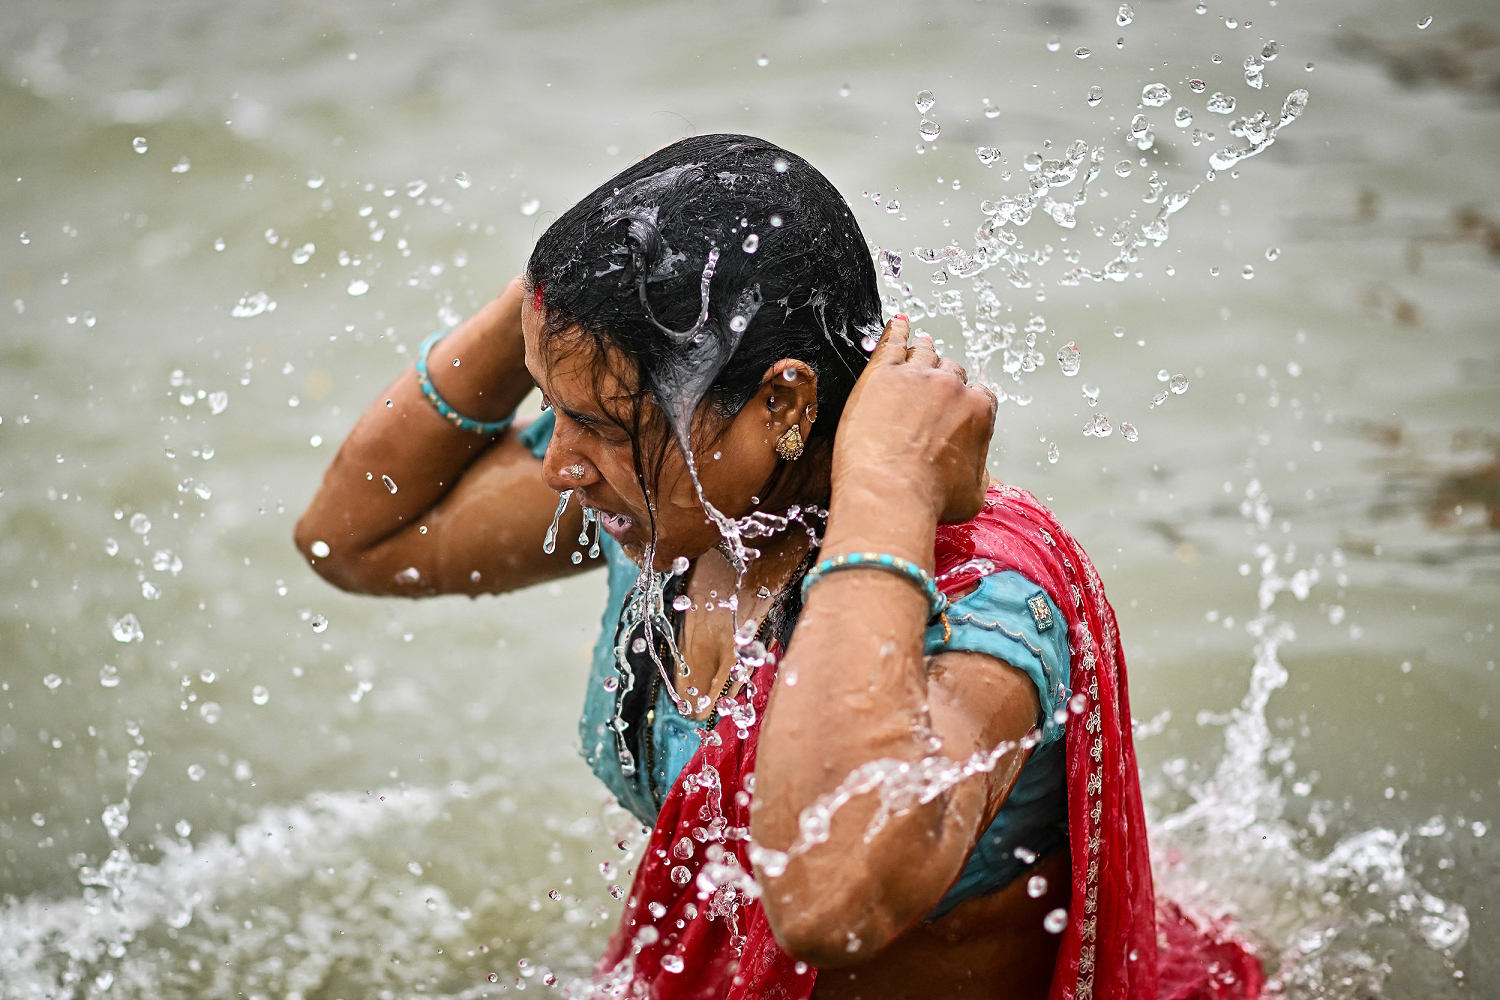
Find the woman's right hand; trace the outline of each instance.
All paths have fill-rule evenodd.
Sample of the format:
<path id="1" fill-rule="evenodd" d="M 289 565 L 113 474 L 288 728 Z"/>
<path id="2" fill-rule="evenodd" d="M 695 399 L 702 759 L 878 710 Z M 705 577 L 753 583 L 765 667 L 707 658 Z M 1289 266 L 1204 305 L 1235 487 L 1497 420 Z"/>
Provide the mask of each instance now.
<path id="1" fill-rule="evenodd" d="M 534 386 L 524 364 L 524 343 L 522 337 L 521 312 L 526 292 L 524 278 L 518 276 L 476 314 L 434 345 L 427 360 L 430 381 L 441 397 L 458 412 L 481 422 L 500 420 L 511 414 Z"/>

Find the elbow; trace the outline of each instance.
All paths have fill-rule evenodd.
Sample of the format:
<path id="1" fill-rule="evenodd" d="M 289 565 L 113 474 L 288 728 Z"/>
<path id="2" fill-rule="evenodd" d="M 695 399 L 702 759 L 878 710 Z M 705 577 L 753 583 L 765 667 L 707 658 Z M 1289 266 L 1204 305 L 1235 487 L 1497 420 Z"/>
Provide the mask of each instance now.
<path id="1" fill-rule="evenodd" d="M 778 942 L 788 954 L 817 968 L 835 968 L 857 964 L 867 960 L 889 944 L 899 935 L 907 921 L 876 900 L 854 898 L 848 893 L 825 893 L 815 899 L 799 898 L 797 894 L 778 892 L 773 882 L 761 900 L 769 923 Z"/>
<path id="2" fill-rule="evenodd" d="M 338 553 L 326 537 L 330 534 L 325 525 L 318 523 L 307 513 L 298 520 L 293 532 L 293 542 L 307 564 L 322 578 L 339 589 L 351 592 L 365 592 L 353 570 L 358 560 L 345 553 Z"/>

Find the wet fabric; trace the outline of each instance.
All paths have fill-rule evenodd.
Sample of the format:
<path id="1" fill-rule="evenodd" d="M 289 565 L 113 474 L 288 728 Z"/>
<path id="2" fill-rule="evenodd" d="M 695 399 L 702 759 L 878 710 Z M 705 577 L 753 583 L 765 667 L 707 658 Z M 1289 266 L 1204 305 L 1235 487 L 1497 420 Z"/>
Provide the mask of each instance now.
<path id="1" fill-rule="evenodd" d="M 1115 620 L 1093 566 L 1074 540 L 1032 496 L 1012 487 L 994 486 L 974 521 L 940 528 L 935 547 L 940 587 L 950 596 L 964 593 L 982 578 L 1011 569 L 1041 585 L 1067 625 L 1072 653 L 1070 715 L 1065 735 L 1071 884 L 1070 903 L 1049 994 L 1050 1000 L 1248 1000 L 1258 996 L 1264 978 L 1257 958 L 1221 926 L 1200 922 L 1169 903 L 1156 910 L 1133 745 L 1123 659 Z M 760 719 L 774 681 L 775 656 L 757 670 L 739 696 L 749 726 L 737 732 L 732 718 L 723 718 L 667 795 L 640 863 L 619 925 L 599 965 L 600 985 L 615 995 L 673 1000 L 692 998 L 807 1000 L 818 973 L 778 948 L 749 875 L 749 777 L 754 773 Z"/>

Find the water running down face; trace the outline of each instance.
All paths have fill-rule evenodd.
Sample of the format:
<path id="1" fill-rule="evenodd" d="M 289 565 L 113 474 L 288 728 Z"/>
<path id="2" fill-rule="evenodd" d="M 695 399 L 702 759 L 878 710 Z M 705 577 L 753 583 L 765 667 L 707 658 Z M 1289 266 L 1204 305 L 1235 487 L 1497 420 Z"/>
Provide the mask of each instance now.
<path id="1" fill-rule="evenodd" d="M 630 364 L 615 350 L 599 347 L 588 335 L 549 332 L 529 296 L 521 312 L 527 367 L 556 416 L 556 426 L 543 461 L 543 478 L 555 491 L 573 490 L 585 506 L 598 512 L 600 528 L 619 543 L 630 558 L 640 564 L 652 550 L 652 569 L 665 572 L 679 556 L 694 559 L 720 542 L 721 528 L 704 508 L 700 495 L 729 518 L 740 518 L 756 510 L 808 499 L 775 484 L 785 481 L 774 443 L 794 424 L 808 438 L 816 416 L 817 378 L 805 363 L 787 358 L 774 364 L 747 403 L 731 416 L 710 400 L 701 404 L 693 418 L 691 432 L 696 470 L 691 468 L 659 408 L 641 400 Z"/>

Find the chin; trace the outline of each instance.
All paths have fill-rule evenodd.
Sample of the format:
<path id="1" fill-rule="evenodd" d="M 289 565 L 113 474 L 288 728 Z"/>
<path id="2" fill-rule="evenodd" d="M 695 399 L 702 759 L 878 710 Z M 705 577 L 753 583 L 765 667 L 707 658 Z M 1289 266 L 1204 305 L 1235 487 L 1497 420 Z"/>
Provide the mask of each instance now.
<path id="1" fill-rule="evenodd" d="M 670 571 L 674 562 L 681 556 L 693 560 L 713 547 L 717 542 L 711 541 L 700 546 L 690 546 L 691 551 L 685 550 L 682 546 L 665 543 L 658 538 L 651 570 L 661 573 Z M 622 551 L 635 565 L 644 567 L 647 557 L 648 547 L 646 543 L 632 540 L 620 544 Z"/>

